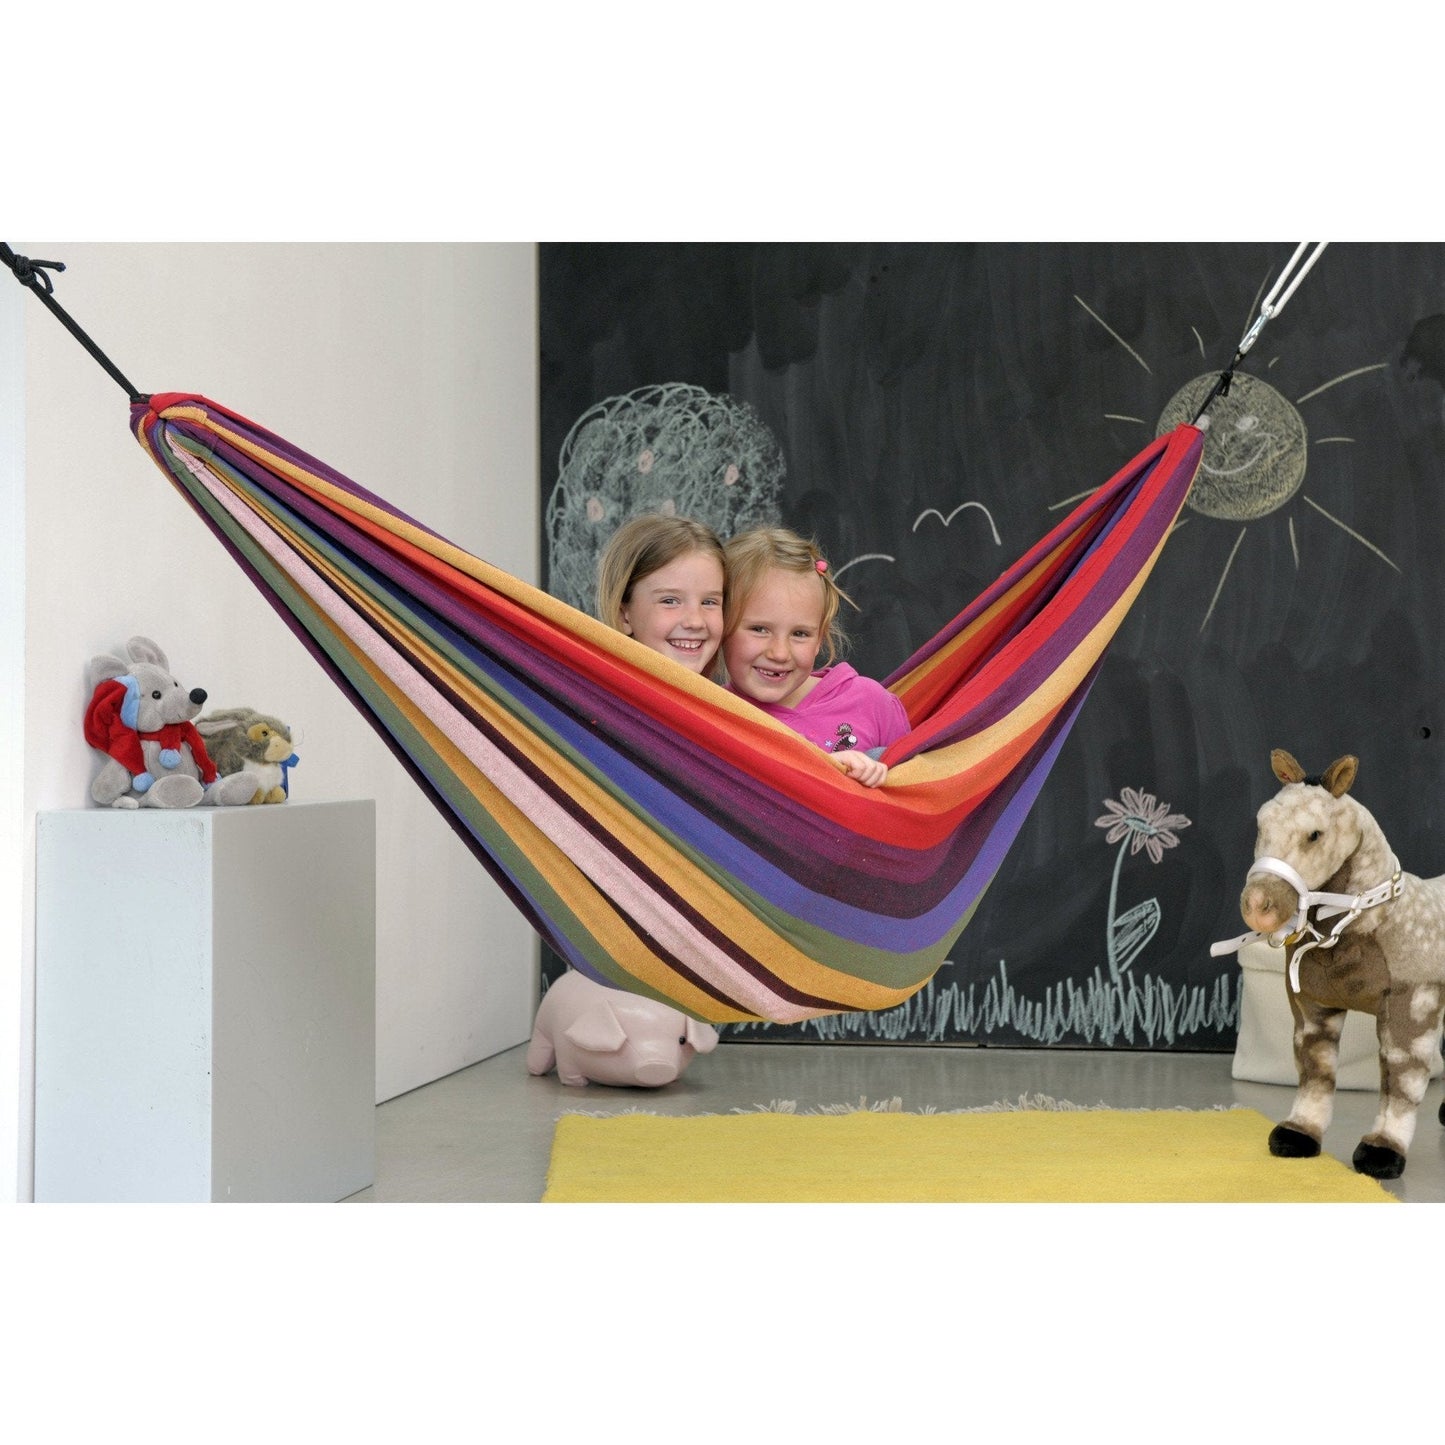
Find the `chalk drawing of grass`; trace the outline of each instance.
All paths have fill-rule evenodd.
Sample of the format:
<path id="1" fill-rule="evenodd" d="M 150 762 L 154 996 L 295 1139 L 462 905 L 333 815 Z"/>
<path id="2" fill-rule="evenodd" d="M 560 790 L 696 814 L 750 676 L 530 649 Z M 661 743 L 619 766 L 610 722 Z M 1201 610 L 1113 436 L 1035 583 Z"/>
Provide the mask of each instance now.
<path id="1" fill-rule="evenodd" d="M 1007 1030 L 1039 1045 L 1064 1044 L 1109 1047 L 1174 1045 L 1199 1034 L 1232 1032 L 1238 1025 L 1242 970 L 1220 974 L 1209 986 L 1172 983 L 1165 979 L 1133 973 L 1111 981 L 1097 965 L 1087 979 L 1065 979 L 1045 990 L 1042 999 L 1027 996 L 1010 981 L 1006 961 L 1000 958 L 993 976 L 942 982 L 942 973 L 953 968 L 950 962 L 913 997 L 893 1009 L 822 1016 L 788 1027 L 819 1042 L 874 1042 L 939 1043 L 982 1038 Z M 766 1037 L 781 1027 L 764 1021 L 722 1025 L 723 1037 L 744 1041 Z"/>
<path id="2" fill-rule="evenodd" d="M 824 1016 L 792 1027 L 821 1041 L 944 1041 L 984 1037 L 1006 1030 L 1041 1044 L 1077 1043 L 1108 1046 L 1173 1044 L 1201 1032 L 1223 1033 L 1237 1028 L 1241 980 L 1237 971 L 1223 973 L 1209 986 L 1181 985 L 1130 969 L 1160 927 L 1160 906 L 1155 898 L 1118 912 L 1118 893 L 1125 858 L 1143 852 L 1156 864 L 1179 843 L 1178 833 L 1191 821 L 1144 791 L 1124 787 L 1118 801 L 1107 799 L 1096 825 L 1106 829 L 1106 842 L 1119 844 L 1110 889 L 1106 938 L 1108 977 L 1097 965 L 1086 979 L 1063 978 L 1038 1000 L 1018 990 L 1010 979 L 1006 961 L 1000 958 L 994 976 L 944 981 L 943 974 L 955 968 L 951 959 L 915 996 L 892 1010 Z M 766 1023 L 724 1025 L 723 1036 L 741 1039 L 766 1035 L 778 1026 Z"/>

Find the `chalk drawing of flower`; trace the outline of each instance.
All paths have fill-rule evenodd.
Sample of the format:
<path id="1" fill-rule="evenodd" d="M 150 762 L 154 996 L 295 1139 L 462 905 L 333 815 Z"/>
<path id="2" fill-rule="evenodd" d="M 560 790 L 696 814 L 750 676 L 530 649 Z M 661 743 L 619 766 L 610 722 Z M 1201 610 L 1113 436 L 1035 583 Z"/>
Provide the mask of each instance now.
<path id="1" fill-rule="evenodd" d="M 1160 862 L 1166 849 L 1178 846 L 1178 832 L 1191 824 L 1185 815 L 1170 812 L 1168 804 L 1157 803 L 1154 795 L 1127 787 L 1121 789 L 1120 800 L 1104 799 L 1105 815 L 1095 820 L 1096 826 L 1107 829 L 1106 842 L 1122 844 L 1117 854 L 1110 891 L 1107 945 L 1110 973 L 1117 982 L 1154 935 L 1159 926 L 1160 912 L 1157 899 L 1150 899 L 1118 915 L 1116 910 L 1119 879 L 1126 851 L 1132 856 L 1144 848 L 1154 864 Z"/>
<path id="2" fill-rule="evenodd" d="M 1146 848 L 1153 862 L 1160 863 L 1164 849 L 1178 846 L 1177 830 L 1190 826 L 1190 821 L 1185 815 L 1170 813 L 1168 804 L 1157 803 L 1153 795 L 1126 787 L 1121 790 L 1121 802 L 1105 798 L 1104 805 L 1109 811 L 1096 821 L 1096 826 L 1109 829 L 1106 839 L 1110 844 L 1131 836 L 1131 854 Z"/>

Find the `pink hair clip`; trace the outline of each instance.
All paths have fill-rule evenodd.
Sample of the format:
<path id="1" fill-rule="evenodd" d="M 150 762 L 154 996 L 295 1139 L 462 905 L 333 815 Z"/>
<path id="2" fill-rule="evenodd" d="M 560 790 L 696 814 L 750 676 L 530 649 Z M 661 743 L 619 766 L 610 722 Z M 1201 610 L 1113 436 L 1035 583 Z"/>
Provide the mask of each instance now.
<path id="1" fill-rule="evenodd" d="M 815 568 L 819 574 L 825 574 L 828 568 L 828 564 L 826 560 L 822 558 L 815 559 Z"/>

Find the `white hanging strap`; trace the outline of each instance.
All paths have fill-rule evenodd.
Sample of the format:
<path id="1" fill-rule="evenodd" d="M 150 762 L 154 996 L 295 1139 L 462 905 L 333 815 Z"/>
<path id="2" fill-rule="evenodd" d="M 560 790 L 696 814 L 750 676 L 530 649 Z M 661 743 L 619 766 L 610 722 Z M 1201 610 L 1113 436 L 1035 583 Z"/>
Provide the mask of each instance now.
<path id="1" fill-rule="evenodd" d="M 1328 244 L 1324 242 L 1313 243 L 1314 248 L 1298 271 L 1290 278 L 1310 242 L 1301 242 L 1282 271 L 1274 286 L 1262 302 L 1260 314 L 1242 338 L 1237 349 L 1236 362 L 1249 351 L 1268 320 L 1280 314 L 1298 286 L 1314 265 Z"/>
<path id="2" fill-rule="evenodd" d="M 1232 360 L 1216 382 L 1191 421 L 1197 426 L 1217 397 L 1228 395 L 1235 369 L 1253 345 L 1268 320 L 1280 313 L 1296 289 L 1329 243 L 1300 242 L 1262 304 L 1259 315 L 1242 337 Z M 1301 258 L 1312 243 L 1314 248 L 1301 265 Z"/>

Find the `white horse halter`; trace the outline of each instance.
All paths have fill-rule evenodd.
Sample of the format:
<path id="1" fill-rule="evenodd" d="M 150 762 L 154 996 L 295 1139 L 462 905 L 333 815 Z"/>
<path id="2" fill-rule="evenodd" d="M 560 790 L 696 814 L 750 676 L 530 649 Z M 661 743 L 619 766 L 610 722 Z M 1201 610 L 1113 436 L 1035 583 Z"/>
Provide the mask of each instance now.
<path id="1" fill-rule="evenodd" d="M 1290 985 L 1296 993 L 1299 989 L 1299 963 L 1304 954 L 1317 947 L 1331 948 L 1338 942 L 1342 931 L 1366 910 L 1398 898 L 1402 890 L 1402 874 L 1397 858 L 1391 853 L 1393 872 L 1390 878 L 1364 893 L 1349 895 L 1311 890 L 1296 870 L 1284 860 L 1267 856 L 1255 858 L 1247 876 L 1260 872 L 1272 873 L 1286 881 L 1298 894 L 1297 910 L 1282 927 L 1267 935 L 1252 931 L 1233 939 L 1214 943 L 1210 948 L 1211 957 L 1233 953 L 1246 944 L 1261 940 L 1276 948 L 1289 943 L 1297 944 L 1290 963 Z M 1315 905 L 1321 906 L 1314 920 L 1309 918 L 1308 910 Z M 1330 927 L 1322 932 L 1319 925 L 1331 919 Z"/>

